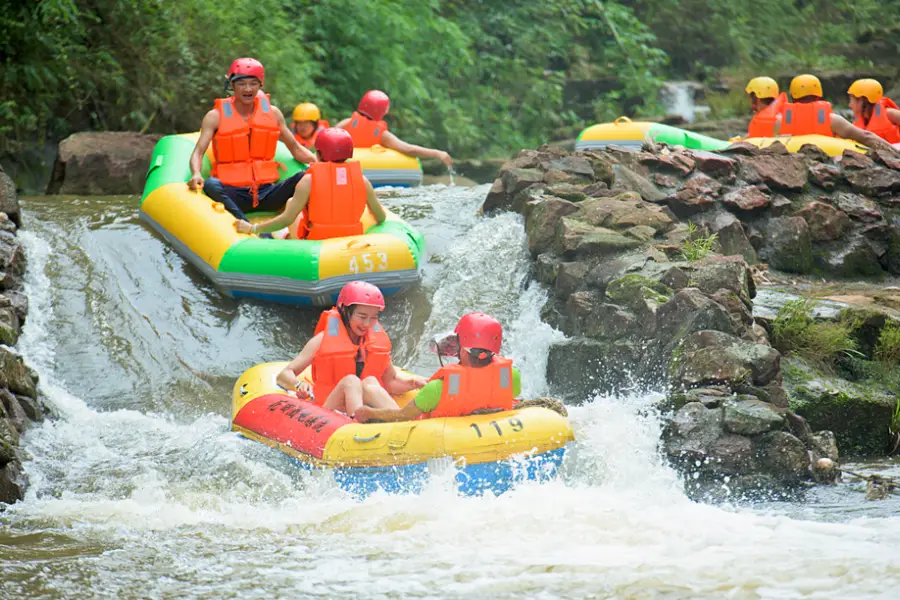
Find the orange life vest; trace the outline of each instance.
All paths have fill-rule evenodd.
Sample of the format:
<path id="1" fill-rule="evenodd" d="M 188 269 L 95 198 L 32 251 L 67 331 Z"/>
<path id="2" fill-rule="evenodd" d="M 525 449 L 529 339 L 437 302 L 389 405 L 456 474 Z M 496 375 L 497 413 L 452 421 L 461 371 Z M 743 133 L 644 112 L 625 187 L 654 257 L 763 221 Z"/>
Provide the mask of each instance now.
<path id="1" fill-rule="evenodd" d="M 364 213 L 367 203 L 367 191 L 359 162 L 318 162 L 311 165 L 306 173 L 311 177 L 311 188 L 307 206 L 291 227 L 291 231 L 300 239 L 318 240 L 362 234 L 364 230 L 360 220 Z"/>
<path id="2" fill-rule="evenodd" d="M 773 137 L 775 134 L 775 128 L 778 114 L 781 113 L 787 101 L 787 95 L 783 91 L 777 98 L 764 109 L 756 113 L 750 122 L 748 132 L 748 137 L 754 138 L 759 137 Z"/>
<path id="3" fill-rule="evenodd" d="M 392 346 L 388 336 L 379 323 L 372 326 L 358 345 L 353 343 L 337 309 L 333 308 L 322 313 L 315 329 L 315 334 L 324 332 L 322 342 L 312 362 L 313 391 L 316 404 L 322 405 L 342 378 L 348 375 L 356 375 L 356 360 L 358 353 L 362 353 L 364 367 L 359 379 L 375 376 L 383 385 L 383 376 L 391 363 L 390 359 Z"/>
<path id="4" fill-rule="evenodd" d="M 316 140 L 320 132 L 329 127 L 329 124 L 327 120 L 319 120 L 315 130 L 310 138 L 304 138 L 296 131 L 296 123 L 292 123 L 291 128 L 295 138 L 301 145 L 308 149 L 314 150 Z"/>
<path id="5" fill-rule="evenodd" d="M 278 168 L 280 164 L 273 160 L 280 135 L 280 128 L 269 101 L 269 96 L 264 94 L 254 98 L 254 109 L 249 119 L 245 120 L 238 112 L 234 106 L 233 98 L 216 99 L 215 108 L 220 118 L 218 128 L 213 139 L 213 150 L 215 161 L 212 170 L 212 176 L 217 177 L 223 184 L 236 187 L 251 187 L 254 207 L 258 204 L 257 189 L 259 185 L 276 182 L 279 178 Z"/>
<path id="6" fill-rule="evenodd" d="M 855 126 L 871 132 L 877 135 L 890 143 L 900 143 L 900 129 L 889 120 L 887 114 L 887 109 L 898 109 L 898 107 L 890 98 L 884 97 L 873 105 L 873 112 L 867 124 L 863 122 L 863 118 L 859 117 L 854 123 Z"/>
<path id="7" fill-rule="evenodd" d="M 388 131 L 388 125 L 383 121 L 375 121 L 367 117 L 356 111 L 354 111 L 351 117 L 350 123 L 344 127 L 351 134 L 355 148 L 368 148 L 381 143 L 382 136 L 384 132 Z"/>
<path id="8" fill-rule="evenodd" d="M 815 102 L 805 103 L 787 103 L 784 107 L 784 112 L 781 123 L 780 134 L 794 136 L 816 134 L 833 137 L 830 119 L 832 113 L 831 104 L 825 101 L 820 100 Z"/>
<path id="9" fill-rule="evenodd" d="M 469 415 L 478 410 L 489 409 L 512 410 L 514 402 L 512 375 L 512 361 L 495 355 L 491 363 L 483 367 L 464 367 L 458 364 L 444 366 L 433 375 L 431 380 L 442 379 L 442 394 L 438 405 L 434 410 L 427 414 L 427 418 L 437 418 Z"/>

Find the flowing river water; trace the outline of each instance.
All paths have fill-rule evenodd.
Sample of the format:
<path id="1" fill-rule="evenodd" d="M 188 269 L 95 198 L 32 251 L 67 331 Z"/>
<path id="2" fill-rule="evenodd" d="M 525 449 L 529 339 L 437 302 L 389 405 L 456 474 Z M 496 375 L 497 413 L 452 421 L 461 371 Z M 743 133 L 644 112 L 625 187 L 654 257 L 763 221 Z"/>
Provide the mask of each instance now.
<path id="1" fill-rule="evenodd" d="M 590 398 L 570 411 L 577 439 L 556 482 L 522 485 L 499 497 L 461 497 L 453 491 L 450 474 L 438 475 L 419 496 L 376 494 L 360 501 L 339 490 L 327 473 L 307 473 L 278 452 L 230 433 L 230 390 L 239 373 L 258 362 L 289 359 L 311 334 L 318 312 L 225 298 L 139 221 L 137 197 L 83 198 L 52 197 L 23 200 L 31 310 L 19 348 L 41 376 L 42 387 L 59 417 L 33 427 L 22 440 L 31 485 L 25 500 L 0 512 L 0 598 L 428 598 L 897 598 L 900 572 L 900 498 L 866 503 L 860 483 L 812 489 L 789 500 L 705 506 L 686 499 L 683 481 L 657 455 L 660 424 L 651 407 L 659 393 Z M 484 219 L 476 214 L 488 188 L 432 186 L 387 194 L 385 203 L 424 231 L 429 249 L 422 285 L 390 301 L 384 321 L 395 343 L 395 362 L 427 375 L 438 366 L 426 346 L 430 334 L 451 328 L 461 313 L 476 309 L 495 314 L 506 324 L 505 350 L 521 367 L 526 398 L 546 393 L 544 374 L 549 345 L 563 336 L 539 321 L 545 291 L 529 282 L 529 263 L 521 217 L 509 213 Z"/>

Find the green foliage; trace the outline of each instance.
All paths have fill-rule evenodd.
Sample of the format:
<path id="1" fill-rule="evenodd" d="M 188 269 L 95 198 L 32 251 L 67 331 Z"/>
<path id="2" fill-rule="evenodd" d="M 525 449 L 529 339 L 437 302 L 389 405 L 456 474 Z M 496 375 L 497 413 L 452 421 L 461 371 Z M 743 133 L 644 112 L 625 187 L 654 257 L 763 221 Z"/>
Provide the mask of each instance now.
<path id="1" fill-rule="evenodd" d="M 60 137 L 84 129 L 133 129 L 166 133 L 196 129 L 215 98 L 223 94 L 222 82 L 230 62 L 238 56 L 257 56 L 267 68 L 265 88 L 285 113 L 302 100 L 316 102 L 333 123 L 349 115 L 364 91 L 377 87 L 392 96 L 391 128 L 407 141 L 444 148 L 457 155 L 503 154 L 555 138 L 560 130 L 579 128 L 582 123 L 566 105 L 564 91 L 569 72 L 587 69 L 596 77 L 615 77 L 621 83 L 600 98 L 613 114 L 624 112 L 626 103 L 636 97 L 654 98 L 666 60 L 652 33 L 622 4 L 592 0 L 513 1 L 500 3 L 462 1 L 345 0 L 341 2 L 265 0 L 235 0 L 226 4 L 205 0 L 38 0 L 9 4 L 0 14 L 0 153 L 14 152 L 18 142 Z"/>
<path id="2" fill-rule="evenodd" d="M 896 366 L 900 365 L 900 323 L 892 320 L 882 328 L 872 356 L 886 365 L 891 365 Z"/>
<path id="3" fill-rule="evenodd" d="M 787 302 L 778 313 L 772 325 L 772 344 L 783 353 L 793 353 L 803 357 L 823 367 L 832 368 L 837 358 L 846 355 L 856 355 L 857 343 L 853 338 L 851 325 L 844 323 L 817 322 L 812 316 L 813 301 L 806 299 L 798 299 Z"/>
<path id="4" fill-rule="evenodd" d="M 714 251 L 717 241 L 717 234 L 703 235 L 699 233 L 699 230 L 694 223 L 688 223 L 689 238 L 685 241 L 681 250 L 681 256 L 686 260 L 692 262 L 701 260 Z"/>

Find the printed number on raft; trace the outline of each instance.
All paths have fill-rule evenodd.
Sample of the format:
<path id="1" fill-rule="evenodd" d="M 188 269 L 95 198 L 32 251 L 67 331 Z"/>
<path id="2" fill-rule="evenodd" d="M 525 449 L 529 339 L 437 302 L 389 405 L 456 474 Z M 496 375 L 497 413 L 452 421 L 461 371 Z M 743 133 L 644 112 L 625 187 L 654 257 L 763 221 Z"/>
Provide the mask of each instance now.
<path id="1" fill-rule="evenodd" d="M 524 423 L 518 418 L 514 417 L 507 419 L 507 423 L 513 432 L 518 432 L 524 430 Z M 489 433 L 492 429 L 496 431 L 499 436 L 503 436 L 503 428 L 498 421 L 491 421 L 485 431 Z M 484 434 L 477 423 L 471 423 L 469 427 L 473 428 L 478 437 L 480 438 L 484 437 Z"/>
<path id="2" fill-rule="evenodd" d="M 375 253 L 363 253 L 359 257 L 355 256 L 351 257 L 349 263 L 349 272 L 354 274 L 365 273 L 370 273 L 374 271 L 386 271 L 388 268 L 388 255 L 384 252 L 379 252 Z"/>

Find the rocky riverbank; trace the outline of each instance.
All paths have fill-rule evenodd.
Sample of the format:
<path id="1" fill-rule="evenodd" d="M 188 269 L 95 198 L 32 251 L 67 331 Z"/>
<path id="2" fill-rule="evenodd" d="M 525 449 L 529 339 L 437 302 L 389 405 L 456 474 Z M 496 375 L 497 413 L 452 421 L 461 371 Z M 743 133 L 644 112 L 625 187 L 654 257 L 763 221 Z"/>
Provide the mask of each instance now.
<path id="1" fill-rule="evenodd" d="M 48 412 L 38 392 L 38 377 L 14 350 L 28 313 L 28 301 L 23 291 L 23 279 L 26 266 L 26 257 L 17 233 L 22 223 L 15 187 L 11 180 L 0 168 L 0 401 L 0 499 L 0 503 L 12 503 L 23 498 L 27 480 L 22 467 L 19 437 L 31 423 L 42 420 Z"/>
<path id="2" fill-rule="evenodd" d="M 534 257 L 534 277 L 554 290 L 543 316 L 569 336 L 551 349 L 547 376 L 555 392 L 574 402 L 601 393 L 648 387 L 671 390 L 661 408 L 668 416 L 662 448 L 671 461 L 691 473 L 696 494 L 703 494 L 728 481 L 732 490 L 771 488 L 812 479 L 819 458 L 838 459 L 836 439 L 856 455 L 872 455 L 879 446 L 887 452 L 891 401 L 872 403 L 871 394 L 853 403 L 848 392 L 836 394 L 824 379 L 840 379 L 833 365 L 806 361 L 799 350 L 787 361 L 771 341 L 774 333 L 786 348 L 782 323 L 756 314 L 757 276 L 768 265 L 779 271 L 833 278 L 880 277 L 900 272 L 900 200 L 900 160 L 883 152 L 868 156 L 847 152 L 838 163 L 811 145 L 792 155 L 779 144 L 763 151 L 742 143 L 718 154 L 647 144 L 641 151 L 611 148 L 604 151 L 569 152 L 551 145 L 521 152 L 503 167 L 484 203 L 484 211 L 513 210 L 524 215 L 529 247 Z M 868 339 L 868 346 L 852 342 L 856 360 L 873 363 L 874 342 L 892 319 L 840 313 L 849 336 Z M 855 433 L 851 424 L 866 408 L 870 417 Z M 827 409 L 828 399 L 840 397 L 841 411 Z"/>

